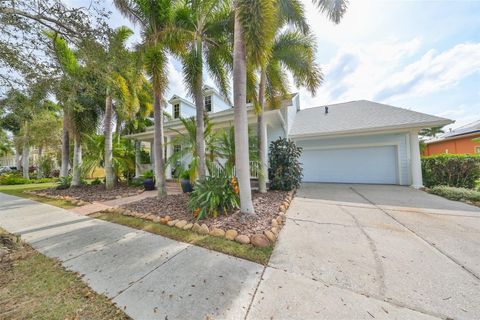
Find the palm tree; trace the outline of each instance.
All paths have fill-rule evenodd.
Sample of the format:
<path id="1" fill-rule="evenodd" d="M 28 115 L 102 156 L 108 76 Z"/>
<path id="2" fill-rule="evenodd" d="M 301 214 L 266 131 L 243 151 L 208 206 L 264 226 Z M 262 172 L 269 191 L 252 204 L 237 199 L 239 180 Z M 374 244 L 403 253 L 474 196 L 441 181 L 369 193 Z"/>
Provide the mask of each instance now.
<path id="1" fill-rule="evenodd" d="M 82 146 L 81 140 L 83 134 L 91 132 L 97 128 L 98 120 L 100 116 L 100 108 L 104 101 L 104 86 L 101 80 L 96 73 L 96 66 L 89 64 L 80 64 L 74 52 L 63 38 L 55 33 L 47 32 L 46 34 L 52 41 L 54 54 L 62 70 L 63 74 L 58 84 L 56 91 L 57 98 L 63 108 L 64 122 L 68 124 L 68 135 L 64 135 L 62 143 L 62 170 L 66 171 L 68 160 L 68 137 L 73 138 L 74 148 L 72 182 L 72 186 L 78 186 L 81 184 Z"/>
<path id="2" fill-rule="evenodd" d="M 170 128 L 178 134 L 178 135 L 171 143 L 175 145 L 180 145 L 182 149 L 173 153 L 168 160 L 167 164 L 174 165 L 181 161 L 186 155 L 191 155 L 191 162 L 188 167 L 190 179 L 193 183 L 199 175 L 198 168 L 199 168 L 198 163 L 200 160 L 200 156 L 198 153 L 197 142 L 198 132 L 197 134 L 198 127 L 197 123 L 198 121 L 194 116 L 189 118 L 179 118 L 183 125 L 183 130 L 177 130 Z M 204 130 L 203 134 L 205 147 L 204 152 L 204 158 L 206 153 L 213 154 L 215 147 L 216 137 L 213 131 L 213 123 L 211 123 L 205 115 L 202 115 L 204 126 Z"/>
<path id="3" fill-rule="evenodd" d="M 268 44 L 274 36 L 275 28 L 274 30 L 276 12 L 274 0 L 265 0 L 261 1 L 251 0 L 236 0 L 234 3 L 234 27 L 233 70 L 234 113 L 236 156 L 236 173 L 238 180 L 240 192 L 240 211 L 245 214 L 250 215 L 254 214 L 254 210 L 251 193 L 249 162 L 248 121 L 246 105 L 247 97 L 247 44 L 249 51 L 249 56 L 256 65 L 262 65 L 267 59 L 269 53 L 265 44 Z"/>
<path id="4" fill-rule="evenodd" d="M 105 96 L 104 127 L 105 143 L 105 151 L 104 164 L 106 181 L 105 185 L 107 190 L 113 189 L 115 178 L 113 166 L 112 135 L 113 135 L 112 124 L 114 110 L 113 106 L 115 103 L 115 108 L 117 112 L 117 118 L 121 119 L 121 113 L 135 112 L 134 109 L 138 108 L 138 99 L 135 92 L 137 79 L 142 75 L 134 70 L 135 65 L 133 53 L 126 48 L 126 42 L 133 33 L 128 27 L 118 27 L 109 37 L 108 46 L 106 49 L 98 48 L 101 53 L 99 58 L 94 52 L 94 60 L 100 68 L 101 72 L 100 76 L 104 77 L 105 87 L 106 85 Z"/>
<path id="5" fill-rule="evenodd" d="M 319 72 L 319 68 L 314 66 L 313 55 L 314 51 L 313 38 L 309 48 L 308 43 L 304 46 L 293 49 L 289 46 L 298 46 L 298 42 L 281 41 L 288 37 L 281 37 L 280 33 L 286 33 L 285 26 L 294 27 L 299 33 L 297 37 L 291 33 L 291 38 L 299 38 L 301 33 L 305 35 L 309 33 L 309 26 L 306 20 L 303 4 L 297 0 L 276 0 L 277 11 L 275 25 L 276 38 L 269 43 L 265 43 L 265 48 L 261 48 L 270 53 L 270 58 L 259 66 L 260 72 L 260 80 L 257 99 L 253 98 L 257 102 L 256 106 L 257 118 L 259 149 L 260 168 L 259 181 L 259 192 L 264 193 L 267 191 L 266 184 L 268 174 L 267 167 L 267 131 L 264 117 L 265 105 L 267 101 L 271 102 L 276 99 L 283 97 L 286 93 L 287 89 L 285 73 L 285 65 L 288 69 L 289 65 L 295 68 L 297 72 L 294 75 L 297 81 L 303 84 L 303 80 L 298 77 L 309 77 L 317 86 L 320 82 L 321 76 Z M 272 94 L 272 87 L 281 92 L 282 96 L 274 97 Z M 267 85 L 270 89 L 270 92 L 266 92 Z M 255 94 L 255 92 L 250 91 L 250 94 Z M 274 75 L 266 73 L 275 73 Z"/>
<path id="6" fill-rule="evenodd" d="M 444 133 L 444 130 L 442 130 L 442 127 L 433 127 L 431 128 L 427 128 L 420 130 L 419 135 L 427 137 L 431 137 L 433 138 L 437 136 L 439 134 Z"/>
<path id="7" fill-rule="evenodd" d="M 260 111 L 258 117 L 259 156 L 260 160 L 261 172 L 259 176 L 259 192 L 266 192 L 267 162 L 267 139 L 266 126 L 264 120 L 264 111 L 267 105 L 271 108 L 278 108 L 281 101 L 288 93 L 288 80 L 285 75 L 290 72 L 297 87 L 304 86 L 313 94 L 315 94 L 322 81 L 322 74 L 319 67 L 315 61 L 315 40 L 308 34 L 304 34 L 298 31 L 286 30 L 280 31 L 280 30 L 273 42 L 271 50 L 271 56 L 267 64 L 261 67 L 261 74 L 259 88 L 259 99 Z"/>
<path id="8" fill-rule="evenodd" d="M 231 8 L 228 0 L 198 0 L 196 1 L 184 1 L 177 7 L 174 15 L 175 24 L 187 45 L 187 51 L 180 55 L 183 66 L 183 71 L 187 87 L 193 97 L 196 108 L 196 134 L 196 153 L 198 160 L 198 179 L 203 180 L 206 174 L 205 136 L 204 138 L 205 125 L 203 120 L 205 111 L 203 92 L 203 71 L 205 67 L 213 78 L 224 96 L 228 98 L 229 90 L 229 83 L 228 78 L 232 63 L 229 24 Z"/>
<path id="9" fill-rule="evenodd" d="M 174 6 L 174 0 L 154 1 L 130 0 L 114 0 L 114 3 L 121 13 L 133 23 L 139 25 L 142 30 L 142 42 L 139 47 L 143 54 L 145 68 L 151 79 L 153 87 L 154 97 L 154 143 L 155 173 L 159 199 L 166 195 L 165 170 L 163 152 L 164 145 L 163 122 L 163 114 L 164 104 L 163 95 L 168 83 L 167 70 L 167 64 L 168 60 L 167 53 L 168 50 L 174 51 L 180 49 L 172 25 L 172 21 Z"/>

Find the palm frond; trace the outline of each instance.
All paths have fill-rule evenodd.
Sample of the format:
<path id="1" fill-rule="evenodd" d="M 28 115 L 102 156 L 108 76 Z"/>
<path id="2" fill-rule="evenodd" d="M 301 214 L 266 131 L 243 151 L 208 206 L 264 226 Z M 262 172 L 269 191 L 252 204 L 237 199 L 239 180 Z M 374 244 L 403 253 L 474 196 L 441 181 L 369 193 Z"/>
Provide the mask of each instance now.
<path id="1" fill-rule="evenodd" d="M 349 2 L 348 0 L 312 0 L 313 2 L 318 8 L 322 13 L 326 14 L 329 19 L 334 23 L 338 24 L 346 12 Z"/>

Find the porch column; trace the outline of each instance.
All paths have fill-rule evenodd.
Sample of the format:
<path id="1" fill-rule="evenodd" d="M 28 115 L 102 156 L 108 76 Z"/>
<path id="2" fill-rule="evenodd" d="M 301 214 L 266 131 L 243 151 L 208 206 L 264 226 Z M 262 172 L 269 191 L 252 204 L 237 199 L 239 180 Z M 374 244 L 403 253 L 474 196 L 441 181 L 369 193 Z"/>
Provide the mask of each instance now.
<path id="1" fill-rule="evenodd" d="M 421 160 L 419 143 L 418 134 L 418 130 L 412 130 L 409 135 L 410 135 L 410 147 L 411 163 L 411 167 L 412 187 L 417 188 L 417 189 L 423 187 L 423 181 L 421 167 Z"/>
<path id="2" fill-rule="evenodd" d="M 172 153 L 173 147 L 171 144 L 171 137 L 167 136 L 166 139 L 166 157 L 165 161 L 166 161 L 171 157 Z M 171 171 L 172 168 L 170 164 L 166 166 L 166 179 L 172 179 L 172 175 Z"/>
<path id="3" fill-rule="evenodd" d="M 141 160 L 140 149 L 141 151 L 141 141 L 139 141 L 135 140 L 135 178 L 139 178 L 142 173 L 141 172 L 140 164 Z"/>

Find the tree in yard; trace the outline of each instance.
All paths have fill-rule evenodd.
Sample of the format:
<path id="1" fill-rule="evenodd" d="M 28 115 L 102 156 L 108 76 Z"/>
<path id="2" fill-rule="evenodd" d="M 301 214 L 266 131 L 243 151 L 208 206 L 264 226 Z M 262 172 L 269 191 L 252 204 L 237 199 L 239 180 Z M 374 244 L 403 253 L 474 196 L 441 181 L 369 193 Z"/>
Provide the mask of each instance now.
<path id="1" fill-rule="evenodd" d="M 196 152 L 198 179 L 203 180 L 206 174 L 206 149 L 204 133 L 205 129 L 204 119 L 205 109 L 203 91 L 203 81 L 204 69 L 208 70 L 223 95 L 228 98 L 229 90 L 229 83 L 228 79 L 232 63 L 232 57 L 229 25 L 231 9 L 228 0 L 198 0 L 196 1 L 184 1 L 176 8 L 174 16 L 175 26 L 181 38 L 187 44 L 187 50 L 179 55 L 183 65 L 183 71 L 187 87 L 194 100 L 196 108 Z"/>
<path id="2" fill-rule="evenodd" d="M 99 42 L 91 42 L 87 44 L 81 50 L 81 54 L 90 65 L 95 67 L 92 68 L 104 84 L 105 88 L 104 118 L 105 156 L 103 157 L 105 171 L 106 189 L 109 190 L 114 187 L 115 177 L 113 165 L 113 153 L 112 149 L 113 123 L 114 111 L 116 111 L 116 118 L 120 120 L 124 114 L 136 113 L 139 106 L 137 94 L 138 83 L 143 79 L 143 74 L 134 69 L 137 65 L 135 62 L 135 54 L 126 47 L 126 42 L 133 32 L 126 27 L 120 27 L 109 34 L 107 43 L 105 49 Z M 117 121 L 117 133 L 121 128 L 121 121 Z"/>
<path id="3" fill-rule="evenodd" d="M 0 156 L 2 157 L 8 155 L 12 153 L 13 145 L 12 141 L 11 140 L 8 136 L 5 130 L 4 130 L 0 128 Z"/>
<path id="4" fill-rule="evenodd" d="M 16 142 L 22 150 L 22 163 L 23 177 L 29 179 L 29 166 L 30 148 L 32 145 L 32 139 L 33 133 L 31 127 L 32 123 L 38 115 L 47 110 L 47 84 L 43 82 L 32 84 L 27 92 L 23 92 L 13 89 L 7 92 L 6 97 L 0 101 L 0 108 L 4 115 L 1 120 L 2 128 L 9 130 L 14 134 Z"/>
<path id="5" fill-rule="evenodd" d="M 174 0 L 153 1 L 133 0 L 114 0 L 115 5 L 123 15 L 135 24 L 139 25 L 142 31 L 142 43 L 138 46 L 143 55 L 145 70 L 151 79 L 154 93 L 154 141 L 155 175 L 159 198 L 166 196 L 165 165 L 163 150 L 164 146 L 163 121 L 164 100 L 163 96 L 168 84 L 167 69 L 168 56 L 167 55 L 168 51 L 172 51 L 176 52 L 182 49 L 182 45 L 178 41 L 172 19 L 174 10 Z"/>
<path id="6" fill-rule="evenodd" d="M 59 102 L 63 109 L 64 132 L 69 132 L 62 138 L 62 176 L 67 174 L 68 154 L 68 148 L 69 138 L 73 138 L 74 148 L 72 182 L 72 186 L 79 186 L 81 182 L 82 146 L 81 140 L 83 134 L 92 132 L 96 130 L 101 111 L 101 107 L 105 102 L 105 95 L 104 82 L 98 77 L 95 66 L 79 62 L 75 53 L 63 38 L 57 34 L 49 32 L 46 35 L 52 40 L 52 50 L 63 73 L 56 83 L 54 91 Z"/>
<path id="7" fill-rule="evenodd" d="M 276 14 L 275 1 L 273 0 L 258 1 L 254 0 L 236 0 L 234 3 L 234 32 L 233 67 L 234 117 L 235 121 L 236 171 L 240 192 L 240 211 L 245 214 L 250 215 L 254 214 L 253 204 L 251 194 L 249 162 L 248 122 L 246 105 L 247 99 L 247 47 L 248 49 L 248 55 L 253 63 L 257 65 L 263 65 L 268 58 L 269 53 L 266 44 L 270 43 L 274 35 Z"/>
<path id="8" fill-rule="evenodd" d="M 297 0 L 277 0 L 276 34 L 270 43 L 265 44 L 270 57 L 259 66 L 260 74 L 260 79 L 258 91 L 258 116 L 257 120 L 258 130 L 260 168 L 259 181 L 259 191 L 263 193 L 267 191 L 266 182 L 268 174 L 267 167 L 267 131 L 264 119 L 264 112 L 268 104 L 272 108 L 278 107 L 281 101 L 288 93 L 288 80 L 286 76 L 287 72 L 291 73 L 297 87 L 306 86 L 313 95 L 321 83 L 322 77 L 319 66 L 315 62 L 315 40 L 309 33 L 309 29 L 304 12 L 303 5 Z"/>

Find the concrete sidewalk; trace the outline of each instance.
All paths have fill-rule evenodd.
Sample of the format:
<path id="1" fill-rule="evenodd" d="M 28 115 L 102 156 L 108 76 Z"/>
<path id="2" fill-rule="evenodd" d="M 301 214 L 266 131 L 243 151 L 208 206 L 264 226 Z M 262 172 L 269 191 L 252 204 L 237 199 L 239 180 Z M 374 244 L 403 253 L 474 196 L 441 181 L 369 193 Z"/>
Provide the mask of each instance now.
<path id="1" fill-rule="evenodd" d="M 16 234 L 43 254 L 60 260 L 66 268 L 79 273 L 92 289 L 109 297 L 133 319 L 244 319 L 264 269 L 261 265 L 187 244 L 171 240 L 160 236 L 76 214 L 63 209 L 0 193 L 0 226 L 10 232 Z"/>
<path id="2" fill-rule="evenodd" d="M 444 313 L 428 312 L 438 304 L 419 306 L 383 295 L 368 292 L 369 288 L 378 289 L 376 272 L 382 269 L 370 257 L 372 249 L 355 231 L 358 227 L 336 207 L 318 200 L 295 198 L 288 214 L 289 219 L 280 237 L 268 267 L 141 231 L 91 218 L 65 210 L 25 199 L 0 194 L 0 226 L 13 233 L 21 235 L 23 239 L 45 255 L 59 259 L 65 267 L 82 275 L 84 280 L 96 291 L 109 297 L 133 319 L 242 319 L 249 320 L 266 319 L 440 319 Z M 460 286 L 452 287 L 452 295 L 443 295 L 450 289 L 446 286 L 441 295 L 429 290 L 428 281 L 445 277 L 465 280 L 461 270 L 436 255 L 427 247 L 422 247 L 422 253 L 416 250 L 421 243 L 414 239 L 409 247 L 401 247 L 398 263 L 403 268 L 413 258 L 434 260 L 430 274 L 420 273 L 424 280 L 411 290 L 409 286 L 415 279 L 413 274 L 419 270 L 410 269 L 388 269 L 383 273 L 386 284 L 382 292 L 388 292 L 391 288 L 387 281 L 394 281 L 394 291 L 406 296 L 416 294 L 420 304 L 431 298 L 437 300 L 451 297 L 457 303 L 457 295 L 462 294 L 468 301 L 477 299 L 478 282 L 470 277 L 471 289 L 462 293 Z M 368 212 L 362 219 L 372 219 L 397 233 L 391 221 L 378 220 Z M 455 307 L 469 306 L 459 319 L 476 313 L 476 306 L 459 302 Z M 372 205 L 359 203 L 358 210 L 371 209 Z M 328 199 L 328 201 L 343 201 L 351 194 L 343 192 L 343 199 Z M 392 248 L 387 248 L 386 257 L 393 256 Z M 443 305 L 452 305 L 447 299 Z M 306 195 L 304 189 L 299 195 Z M 435 270 L 442 273 L 435 276 Z M 298 217 L 299 212 L 305 216 Z"/>

